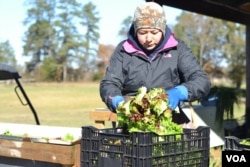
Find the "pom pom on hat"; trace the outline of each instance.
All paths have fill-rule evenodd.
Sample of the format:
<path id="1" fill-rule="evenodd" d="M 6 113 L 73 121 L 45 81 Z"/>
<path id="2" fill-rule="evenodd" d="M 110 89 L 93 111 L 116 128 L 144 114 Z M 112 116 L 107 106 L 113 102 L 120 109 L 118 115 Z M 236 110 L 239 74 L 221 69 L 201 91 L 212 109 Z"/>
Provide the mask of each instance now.
<path id="1" fill-rule="evenodd" d="M 154 2 L 147 2 L 143 4 L 138 6 L 135 11 L 134 14 L 134 21 L 133 19 L 135 32 L 136 33 L 138 29 L 143 28 L 154 28 L 158 29 L 162 31 L 163 35 L 165 35 L 165 31 L 166 23 L 165 14 L 163 8 L 158 4 Z"/>

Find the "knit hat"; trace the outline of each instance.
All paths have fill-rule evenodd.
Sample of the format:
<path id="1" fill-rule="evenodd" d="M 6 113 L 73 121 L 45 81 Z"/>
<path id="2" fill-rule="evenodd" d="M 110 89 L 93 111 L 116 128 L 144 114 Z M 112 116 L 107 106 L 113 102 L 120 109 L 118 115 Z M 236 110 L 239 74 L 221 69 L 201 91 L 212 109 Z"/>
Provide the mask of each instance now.
<path id="1" fill-rule="evenodd" d="M 147 2 L 143 4 L 138 6 L 135 11 L 134 14 L 134 21 L 133 19 L 135 32 L 136 33 L 138 29 L 143 28 L 154 28 L 158 29 L 162 31 L 163 35 L 165 35 L 165 31 L 166 23 L 165 14 L 163 8 L 158 4 L 154 2 Z"/>

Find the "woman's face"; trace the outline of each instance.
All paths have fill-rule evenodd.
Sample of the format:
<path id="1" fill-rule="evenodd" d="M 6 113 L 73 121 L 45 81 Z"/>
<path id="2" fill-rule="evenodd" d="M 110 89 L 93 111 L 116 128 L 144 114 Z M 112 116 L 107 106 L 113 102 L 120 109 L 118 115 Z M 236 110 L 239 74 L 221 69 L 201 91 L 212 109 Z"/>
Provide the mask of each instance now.
<path id="1" fill-rule="evenodd" d="M 152 50 L 158 45 L 161 40 L 163 33 L 158 29 L 146 28 L 142 28 L 138 30 L 136 34 L 139 42 L 143 47 L 144 49 L 148 50 Z"/>

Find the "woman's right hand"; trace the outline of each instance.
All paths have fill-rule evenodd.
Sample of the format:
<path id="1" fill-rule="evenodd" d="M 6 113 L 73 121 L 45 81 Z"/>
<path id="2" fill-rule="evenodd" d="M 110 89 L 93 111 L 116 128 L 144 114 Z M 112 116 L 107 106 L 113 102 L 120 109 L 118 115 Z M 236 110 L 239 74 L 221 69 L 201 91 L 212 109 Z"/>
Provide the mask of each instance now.
<path id="1" fill-rule="evenodd" d="M 114 96 L 112 99 L 112 107 L 116 110 L 119 105 L 121 102 L 125 102 L 125 98 L 122 96 Z"/>

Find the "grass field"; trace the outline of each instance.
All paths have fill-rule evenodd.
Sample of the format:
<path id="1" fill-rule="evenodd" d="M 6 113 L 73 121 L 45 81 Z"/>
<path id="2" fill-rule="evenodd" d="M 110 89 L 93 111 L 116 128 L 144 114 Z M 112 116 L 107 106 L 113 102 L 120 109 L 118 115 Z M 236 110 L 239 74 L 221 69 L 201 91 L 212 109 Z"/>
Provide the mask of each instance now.
<path id="1" fill-rule="evenodd" d="M 93 110 L 98 107 L 106 107 L 102 101 L 99 95 L 99 82 L 95 82 L 91 83 L 21 83 L 32 104 L 35 109 L 39 119 L 41 125 L 63 126 L 74 127 L 79 127 L 87 125 L 94 125 L 94 121 L 89 119 L 89 111 Z M 11 84 L 0 83 L 0 91 L 1 89 L 0 98 L 0 122 L 21 123 L 36 124 L 34 117 L 28 105 L 23 106 L 15 93 L 15 88 L 16 84 L 15 82 Z M 235 117 L 237 118 L 244 115 L 245 105 L 241 105 L 239 106 L 235 106 Z M 19 89 L 16 90 L 19 92 L 19 96 L 24 100 L 21 93 Z"/>
<path id="2" fill-rule="evenodd" d="M 97 107 L 106 107 L 102 101 L 99 95 L 99 83 L 21 83 L 32 104 L 35 109 L 39 119 L 41 125 L 63 126 L 74 127 L 79 127 L 87 125 L 93 125 L 93 121 L 89 119 L 89 111 L 90 111 Z M 15 83 L 7 85 L 2 83 L 0 85 L 1 94 L 0 92 L 0 122 L 19 123 L 36 124 L 34 117 L 31 110 L 30 110 L 29 106 L 23 106 L 15 93 Z M 17 89 L 19 96 L 25 101 L 20 90 Z"/>

